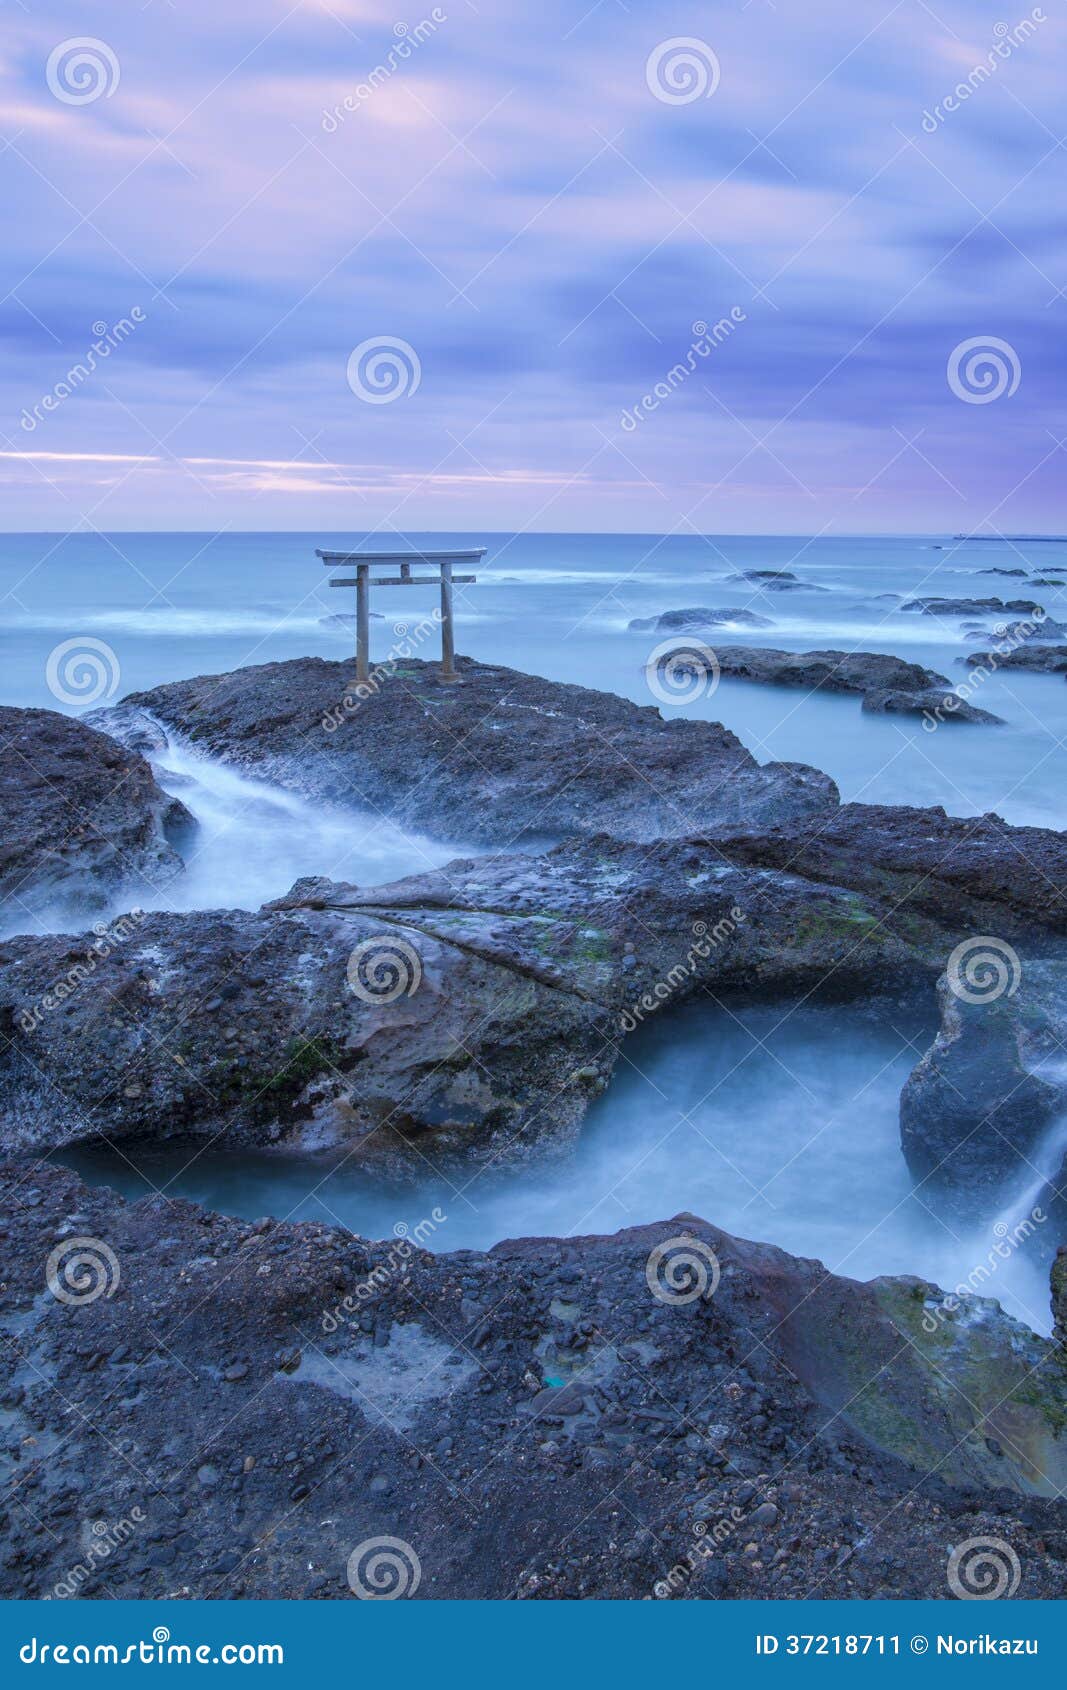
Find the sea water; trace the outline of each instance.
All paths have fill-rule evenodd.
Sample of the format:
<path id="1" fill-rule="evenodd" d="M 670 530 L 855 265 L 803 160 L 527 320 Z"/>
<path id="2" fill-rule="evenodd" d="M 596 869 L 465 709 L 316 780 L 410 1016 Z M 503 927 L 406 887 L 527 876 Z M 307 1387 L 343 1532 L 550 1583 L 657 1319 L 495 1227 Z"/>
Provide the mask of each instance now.
<path id="1" fill-rule="evenodd" d="M 1067 543 L 955 543 L 951 537 L 815 539 L 608 535 L 365 536 L 328 534 L 83 535 L 0 538 L 2 701 L 77 711 L 165 681 L 312 653 L 344 659 L 353 636 L 332 620 L 351 595 L 331 588 L 314 548 L 486 545 L 476 585 L 457 590 L 457 648 L 466 655 L 617 693 L 664 711 L 725 722 L 758 758 L 810 762 L 832 774 L 847 801 L 941 805 L 960 817 L 994 811 L 1016 824 L 1067 826 L 1067 686 L 1063 678 L 1004 670 L 983 681 L 972 700 L 1005 720 L 999 728 L 864 714 L 856 697 L 774 689 L 734 680 L 670 704 L 652 691 L 645 663 L 663 636 L 630 628 L 631 621 L 689 605 L 754 612 L 770 624 L 708 630 L 706 643 L 890 652 L 963 680 L 965 654 L 989 648 L 999 616 L 978 617 L 990 638 L 963 634 L 963 616 L 931 617 L 900 609 L 909 596 L 1027 598 L 1067 620 L 1067 589 L 1030 586 L 1032 576 L 1067 573 Z M 437 1209 L 448 1217 L 428 1239 L 431 1248 L 485 1247 L 508 1235 L 595 1233 L 693 1210 L 738 1235 L 764 1238 L 855 1277 L 911 1271 L 952 1288 L 985 1262 L 1004 1233 L 950 1223 L 927 1191 L 914 1191 L 899 1149 L 899 1087 L 934 1032 L 933 1006 L 919 1021 L 835 1006 L 733 1006 L 699 1002 L 664 1017 L 629 1041 L 615 1082 L 593 1109 L 572 1155 L 505 1174 L 486 1169 L 396 1192 L 349 1171 L 279 1155 L 233 1157 L 174 1147 L 119 1157 L 81 1152 L 85 1170 L 139 1196 L 150 1189 L 185 1194 L 238 1213 L 330 1217 L 365 1234 L 385 1236 Z M 383 819 L 306 803 L 177 746 L 166 755 L 162 775 L 201 823 L 184 878 L 155 901 L 167 908 L 256 907 L 308 873 L 370 883 L 431 867 L 456 853 Z M 1039 1330 L 1049 1329 L 1044 1241 L 1001 1256 L 984 1289 Z M 432 588 L 375 593 L 371 657 L 382 662 L 436 606 Z M 1005 1192 L 999 1227 L 1024 1220 L 1064 1145 L 1058 1123 L 1031 1169 Z M 86 698 L 56 697 L 54 652 L 89 640 L 97 657 Z M 753 569 L 790 570 L 804 586 L 773 593 L 730 577 Z"/>

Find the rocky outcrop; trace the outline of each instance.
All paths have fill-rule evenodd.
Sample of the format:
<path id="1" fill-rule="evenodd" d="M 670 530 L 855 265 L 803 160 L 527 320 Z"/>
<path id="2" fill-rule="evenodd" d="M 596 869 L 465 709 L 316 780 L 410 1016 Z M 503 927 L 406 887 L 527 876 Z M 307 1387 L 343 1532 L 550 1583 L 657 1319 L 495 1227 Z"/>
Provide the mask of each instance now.
<path id="1" fill-rule="evenodd" d="M 971 704 L 953 690 L 945 691 L 938 688 L 927 688 L 914 691 L 892 689 L 871 691 L 864 695 L 862 708 L 866 711 L 881 714 L 905 714 L 918 715 L 938 725 L 945 723 L 1003 725 L 1003 719 L 990 712 Z"/>
<path id="2" fill-rule="evenodd" d="M 665 612 L 653 617 L 632 619 L 628 625 L 631 631 L 694 632 L 723 625 L 757 627 L 768 627 L 773 625 L 770 619 L 744 608 L 718 609 L 691 607 Z"/>
<path id="3" fill-rule="evenodd" d="M 800 580 L 792 572 L 767 569 L 746 571 L 726 577 L 726 584 L 744 584 L 766 592 L 827 592 L 827 588 L 809 581 Z"/>
<path id="4" fill-rule="evenodd" d="M 1045 614 L 1041 619 L 998 626 L 995 632 L 1000 639 L 1013 644 L 1067 640 L 1067 625 Z"/>
<path id="5" fill-rule="evenodd" d="M 1012 826 L 994 814 L 968 818 L 949 817 L 943 809 L 851 804 L 839 808 L 813 827 L 730 839 L 725 849 L 733 860 L 778 867 L 825 884 L 849 887 L 913 914 L 922 913 L 942 923 L 960 939 L 970 933 L 993 933 L 1005 938 L 1067 933 L 1067 836 L 1056 830 Z"/>
<path id="6" fill-rule="evenodd" d="M 736 573 L 726 578 L 728 583 L 738 583 L 747 582 L 760 583 L 764 582 L 795 583 L 799 580 L 795 574 L 789 571 L 772 569 L 752 569 Z"/>
<path id="7" fill-rule="evenodd" d="M 76 719 L 47 710 L 0 707 L 0 811 L 4 815 L 0 848 L 0 915 L 6 928 L 29 927 L 43 910 L 74 918 L 103 909 L 120 897 L 132 905 L 154 893 L 182 870 L 181 860 L 171 841 L 193 822 L 181 804 L 160 790 L 144 757 Z"/>
<path id="8" fill-rule="evenodd" d="M 986 669 L 991 672 L 1003 668 L 1058 674 L 1067 673 L 1067 645 L 1023 645 L 1017 648 L 1004 651 L 973 653 L 964 660 L 969 667 Z"/>
<path id="9" fill-rule="evenodd" d="M 699 830 L 719 835 L 823 813 L 838 801 L 830 778 L 801 764 L 758 764 L 736 736 L 718 724 L 687 719 L 664 720 L 656 710 L 610 695 L 460 658 L 458 685 L 441 685 L 436 664 L 413 660 L 377 672 L 365 689 L 350 690 L 351 664 L 307 658 L 165 685 L 127 700 L 221 760 L 309 797 L 373 809 L 398 823 L 461 842 L 503 845 L 606 831 L 629 840 L 680 837 Z"/>
<path id="10" fill-rule="evenodd" d="M 913 1174 L 950 1194 L 953 1204 L 969 1214 L 991 1212 L 1008 1181 L 1025 1181 L 1041 1138 L 1067 1103 L 1067 1083 L 1054 1062 L 1067 1036 L 1067 1006 L 1064 1002 L 1065 971 L 1061 965 L 1020 960 L 1016 953 L 995 939 L 979 937 L 969 944 L 939 984 L 941 1027 L 936 1040 L 909 1077 L 901 1096 L 901 1144 Z"/>
<path id="11" fill-rule="evenodd" d="M 421 1241 L 448 1250 L 448 1214 L 437 1209 L 405 1237 L 375 1244 L 328 1225 L 236 1221 L 163 1196 L 131 1206 L 53 1166 L 3 1165 L 6 1292 L 0 1378 L 7 1430 L 0 1586 L 6 1597 L 336 1598 L 385 1593 L 417 1598 L 944 1597 L 949 1544 L 1005 1536 L 1023 1565 L 1026 1598 L 1059 1596 L 1067 1573 L 1067 1506 L 1053 1498 L 1067 1479 L 1058 1352 L 986 1303 L 923 1321 L 940 1293 L 916 1280 L 853 1282 L 685 1215 L 606 1238 L 518 1239 L 487 1253 L 427 1254 Z M 86 1553 L 99 1520 L 126 1523 L 105 1555 Z"/>
<path id="12" fill-rule="evenodd" d="M 825 650 L 795 653 L 773 648 L 715 645 L 715 653 L 723 676 L 746 679 L 767 684 L 858 694 L 887 689 L 914 691 L 951 687 L 948 679 L 937 672 L 892 656 L 880 653 Z"/>
<path id="13" fill-rule="evenodd" d="M 862 695 L 866 710 L 884 713 L 908 713 L 936 715 L 938 721 L 998 723 L 1001 719 L 968 703 L 951 690 L 949 679 L 934 671 L 887 654 L 829 650 L 795 653 L 773 648 L 716 645 L 713 652 L 721 675 L 766 684 Z M 687 658 L 684 651 L 661 658 L 661 668 L 670 664 L 676 674 Z M 693 668 L 704 660 L 698 651 L 693 656 Z"/>
<path id="14" fill-rule="evenodd" d="M 1005 601 L 998 597 L 972 598 L 928 597 L 909 600 L 902 605 L 902 611 L 920 611 L 926 615 L 963 616 L 1009 612 L 1024 613 L 1041 617 L 1046 613 L 1030 599 L 1016 599 Z"/>
<path id="15" fill-rule="evenodd" d="M 602 838 L 563 846 L 543 858 L 520 855 L 459 860 L 437 871 L 373 889 L 309 880 L 260 912 L 225 911 L 148 915 L 128 942 L 101 953 L 92 936 L 21 939 L 0 947 L 0 1127 L 5 1147 L 41 1150 L 86 1139 L 189 1137 L 344 1151 L 370 1165 L 405 1175 L 464 1155 L 514 1157 L 566 1143 L 612 1071 L 622 1040 L 649 1016 L 707 986 L 777 993 L 835 987 L 842 993 L 892 991 L 937 976 L 948 938 L 939 926 L 841 891 L 782 874 L 733 866 L 708 842 L 663 842 L 646 848 Z"/>

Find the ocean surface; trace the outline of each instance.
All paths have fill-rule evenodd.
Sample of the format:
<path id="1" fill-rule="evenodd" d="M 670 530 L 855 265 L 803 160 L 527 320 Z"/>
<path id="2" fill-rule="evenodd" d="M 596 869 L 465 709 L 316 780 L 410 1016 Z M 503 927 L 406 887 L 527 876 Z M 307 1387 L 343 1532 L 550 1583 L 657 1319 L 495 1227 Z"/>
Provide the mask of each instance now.
<path id="1" fill-rule="evenodd" d="M 846 800 L 932 805 L 961 816 L 995 811 L 1014 823 L 1067 827 L 1067 685 L 1063 677 L 1001 671 L 980 684 L 971 701 L 1005 719 L 999 728 L 948 723 L 930 732 L 918 718 L 863 714 L 858 697 L 811 695 L 727 679 L 667 701 L 651 692 L 645 663 L 663 635 L 629 629 L 631 620 L 695 605 L 766 618 L 765 627 L 738 621 L 702 636 L 708 643 L 889 652 L 965 680 L 965 654 L 989 648 L 997 623 L 1021 619 L 1019 611 L 976 617 L 984 633 L 964 633 L 962 616 L 934 617 L 900 609 L 910 596 L 1027 599 L 1067 622 L 1067 586 L 1034 586 L 1034 577 L 1067 576 L 1067 541 L 957 542 L 950 536 L 845 539 L 592 535 L 172 534 L 0 536 L 0 699 L 78 713 L 164 681 L 308 654 L 342 657 L 352 650 L 350 591 L 332 590 L 315 548 L 487 546 L 476 584 L 456 591 L 459 651 L 730 726 L 759 760 L 808 761 L 832 774 Z M 318 1214 L 381 1237 L 440 1208 L 448 1215 L 431 1247 L 483 1246 L 520 1233 L 606 1231 L 690 1209 L 741 1235 L 766 1238 L 856 1277 L 907 1270 L 951 1284 L 967 1276 L 1003 1234 L 960 1235 L 912 1197 L 896 1127 L 900 1084 L 930 1038 L 935 1019 L 917 1027 L 857 1008 L 783 1006 L 727 1012 L 695 1004 L 638 1035 L 610 1091 L 595 1106 L 575 1153 L 560 1163 L 402 1194 L 289 1158 L 143 1153 L 135 1165 L 83 1154 L 84 1165 L 134 1195 L 158 1187 L 246 1214 Z M 169 761 L 175 790 L 202 823 L 194 854 L 170 907 L 256 907 L 310 872 L 372 882 L 428 867 L 457 853 L 371 817 L 327 811 L 243 778 L 178 746 Z M 373 596 L 372 658 L 380 662 L 435 610 L 433 589 L 382 589 Z M 999 1265 L 986 1290 L 1034 1326 L 1049 1327 L 1044 1264 L 1023 1250 Z M 759 568 L 792 572 L 801 585 L 783 593 L 729 578 Z M 1035 1199 L 1031 1177 L 1007 1195 L 1001 1225 L 1013 1225 Z M 1051 1171 L 1064 1136 L 1056 1129 L 1041 1158 Z M 419 653 L 436 654 L 436 632 Z"/>

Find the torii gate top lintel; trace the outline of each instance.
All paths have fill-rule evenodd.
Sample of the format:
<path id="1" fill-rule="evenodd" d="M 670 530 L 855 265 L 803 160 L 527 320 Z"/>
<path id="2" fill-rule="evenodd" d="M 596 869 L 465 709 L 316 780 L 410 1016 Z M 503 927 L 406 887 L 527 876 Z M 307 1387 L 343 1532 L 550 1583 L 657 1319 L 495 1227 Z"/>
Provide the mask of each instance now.
<path id="1" fill-rule="evenodd" d="M 455 563 L 479 561 L 484 556 L 486 548 L 458 550 L 344 552 L 317 550 L 316 555 L 329 567 L 354 566 L 356 575 L 331 579 L 331 587 L 356 586 L 357 686 L 369 680 L 369 590 L 372 583 L 378 586 L 440 586 L 442 638 L 441 679 L 450 681 L 456 679 L 452 595 L 453 585 L 473 584 L 477 578 L 473 575 L 454 575 Z M 440 569 L 437 575 L 412 575 L 412 565 L 429 564 Z M 371 575 L 371 568 L 376 565 L 397 565 L 397 575 Z"/>

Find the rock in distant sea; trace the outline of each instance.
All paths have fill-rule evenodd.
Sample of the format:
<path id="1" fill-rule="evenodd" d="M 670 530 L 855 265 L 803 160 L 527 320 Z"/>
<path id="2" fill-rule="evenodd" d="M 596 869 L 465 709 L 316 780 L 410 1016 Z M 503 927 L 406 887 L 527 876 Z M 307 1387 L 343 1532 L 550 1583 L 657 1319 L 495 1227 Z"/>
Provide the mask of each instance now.
<path id="1" fill-rule="evenodd" d="M 721 675 L 768 684 L 862 695 L 866 710 L 885 713 L 936 714 L 938 721 L 999 723 L 1000 718 L 968 704 L 952 691 L 950 680 L 937 672 L 887 654 L 828 650 L 796 653 L 770 648 L 715 645 L 715 655 Z M 684 649 L 679 660 L 686 663 Z"/>
<path id="2" fill-rule="evenodd" d="M 121 894 L 131 906 L 151 895 L 183 869 L 173 841 L 192 820 L 181 804 L 160 789 L 144 757 L 76 718 L 45 710 L 0 707 L 0 812 L 4 817 L 0 842 L 0 898 L 5 926 L 22 921 L 31 928 L 33 915 L 49 907 L 84 915 L 104 908 Z"/>
<path id="3" fill-rule="evenodd" d="M 1039 616 L 1043 615 L 1042 607 L 1035 605 L 1031 599 L 1017 599 L 1005 601 L 997 597 L 975 598 L 932 597 L 911 599 L 901 606 L 903 611 L 920 611 L 926 615 L 949 616 L 968 616 L 976 614 L 990 615 L 1004 612 L 1023 613 Z"/>
<path id="4" fill-rule="evenodd" d="M 1005 668 L 1047 673 L 1067 673 L 1067 645 L 1024 645 L 1004 653 L 987 651 L 974 653 L 962 660 L 969 666 L 994 670 Z"/>
<path id="5" fill-rule="evenodd" d="M 830 649 L 796 653 L 774 648 L 716 645 L 714 649 L 722 675 L 771 684 L 861 694 L 868 691 L 890 688 L 913 690 L 950 686 L 948 679 L 937 672 L 891 655 L 867 652 L 847 652 Z"/>
<path id="6" fill-rule="evenodd" d="M 768 627 L 773 625 L 772 620 L 744 608 L 718 609 L 698 607 L 690 607 L 665 612 L 653 617 L 632 619 L 628 626 L 633 631 L 691 632 L 724 625 L 737 625 L 753 627 Z"/>
<path id="7" fill-rule="evenodd" d="M 864 695 L 862 708 L 868 712 L 882 714 L 912 714 L 934 719 L 940 724 L 947 723 L 1003 725 L 1003 719 L 990 712 L 971 704 L 951 689 L 928 688 L 913 691 L 889 689 L 870 691 Z"/>
<path id="8" fill-rule="evenodd" d="M 1043 616 L 1040 620 L 1001 625 L 995 628 L 994 633 L 997 638 L 1006 641 L 1037 644 L 1044 642 L 1067 640 L 1067 625 L 1047 616 Z"/>

